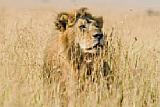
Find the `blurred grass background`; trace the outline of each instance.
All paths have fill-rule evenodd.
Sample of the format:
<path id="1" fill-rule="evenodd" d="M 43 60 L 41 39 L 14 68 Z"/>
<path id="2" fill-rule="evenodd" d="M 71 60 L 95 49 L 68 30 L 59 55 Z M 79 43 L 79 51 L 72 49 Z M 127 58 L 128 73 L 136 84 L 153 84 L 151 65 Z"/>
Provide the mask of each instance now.
<path id="1" fill-rule="evenodd" d="M 104 30 L 108 35 L 111 33 L 111 29 L 114 28 L 112 36 L 112 42 L 112 47 L 109 52 L 113 57 L 112 61 L 114 67 L 112 67 L 113 72 L 115 72 L 115 81 L 111 84 L 111 88 L 108 90 L 105 81 L 101 80 L 100 85 L 98 85 L 95 83 L 88 84 L 86 91 L 80 93 L 73 101 L 74 105 L 71 106 L 76 107 L 138 107 L 160 107 L 160 30 L 160 19 L 159 21 L 160 16 L 155 14 L 149 15 L 145 10 L 139 11 L 133 10 L 117 11 L 111 10 L 101 11 L 97 12 L 94 8 L 92 11 L 96 14 L 103 15 L 105 23 L 104 26 Z M 50 8 L 45 8 L 25 9 L 1 8 L 0 11 L 0 107 L 46 107 L 44 104 L 46 103 L 44 98 L 43 91 L 43 80 L 41 76 L 42 71 L 43 61 L 44 49 L 47 43 L 48 39 L 59 33 L 54 30 L 54 24 L 53 22 L 56 15 L 57 10 Z M 56 107 L 60 107 L 60 95 L 59 91 L 58 86 L 52 86 L 53 92 L 55 96 L 51 98 L 48 106 Z"/>

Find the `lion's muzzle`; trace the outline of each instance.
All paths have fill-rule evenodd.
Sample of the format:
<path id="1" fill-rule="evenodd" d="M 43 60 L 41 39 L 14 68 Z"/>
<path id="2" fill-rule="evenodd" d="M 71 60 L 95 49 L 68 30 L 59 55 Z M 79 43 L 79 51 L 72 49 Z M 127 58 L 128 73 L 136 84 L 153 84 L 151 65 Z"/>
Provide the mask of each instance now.
<path id="1" fill-rule="evenodd" d="M 93 35 L 94 41 L 94 43 L 93 48 L 99 46 L 103 46 L 103 35 L 104 37 L 103 33 L 97 33 Z"/>
<path id="2" fill-rule="evenodd" d="M 85 48 L 85 52 L 88 53 L 95 53 L 99 52 L 99 50 L 103 49 L 104 41 L 104 37 L 103 39 L 104 35 L 104 34 L 100 32 L 101 33 L 96 33 L 92 35 L 93 37 L 93 45 L 91 47 L 87 48 Z"/>

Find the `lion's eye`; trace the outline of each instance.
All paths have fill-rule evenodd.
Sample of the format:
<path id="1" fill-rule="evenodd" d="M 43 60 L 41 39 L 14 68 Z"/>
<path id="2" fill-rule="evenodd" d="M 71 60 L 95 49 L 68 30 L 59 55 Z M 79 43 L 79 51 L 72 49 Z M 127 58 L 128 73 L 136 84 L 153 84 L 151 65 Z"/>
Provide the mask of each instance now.
<path id="1" fill-rule="evenodd" d="M 87 27 L 84 25 L 80 25 L 79 28 L 81 29 L 85 29 Z"/>
<path id="2" fill-rule="evenodd" d="M 99 25 L 96 25 L 97 28 L 99 28 Z"/>
<path id="3" fill-rule="evenodd" d="M 91 23 L 93 21 L 87 20 L 87 23 Z"/>

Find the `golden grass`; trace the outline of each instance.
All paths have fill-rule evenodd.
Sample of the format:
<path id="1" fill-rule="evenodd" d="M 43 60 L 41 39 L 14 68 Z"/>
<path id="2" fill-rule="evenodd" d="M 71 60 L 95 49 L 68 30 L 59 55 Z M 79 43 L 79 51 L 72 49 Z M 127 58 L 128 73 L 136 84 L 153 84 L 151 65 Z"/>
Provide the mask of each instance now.
<path id="1" fill-rule="evenodd" d="M 25 9 L 21 10 L 17 9 L 4 9 L 0 9 L 0 107 L 58 107 L 62 105 L 62 99 L 65 103 L 69 102 L 69 107 L 73 106 L 74 107 L 160 107 L 160 30 L 160 22 L 159 20 L 160 16 L 149 16 L 144 13 L 146 12 L 127 11 L 120 13 L 106 11 L 106 13 L 103 13 L 105 20 L 104 30 L 107 32 L 109 45 L 107 60 L 111 67 L 114 77 L 114 81 L 110 85 L 110 89 L 108 87 L 107 81 L 102 78 L 98 82 L 93 82 L 85 83 L 85 90 L 79 91 L 79 86 L 72 81 L 70 81 L 71 86 L 62 91 L 61 85 L 54 82 L 49 87 L 51 97 L 46 100 L 43 90 L 44 92 L 42 73 L 44 50 L 47 43 L 48 39 L 57 34 L 53 27 L 54 16 L 56 15 L 52 9 Z M 69 100 L 66 98 L 69 92 L 70 98 Z"/>

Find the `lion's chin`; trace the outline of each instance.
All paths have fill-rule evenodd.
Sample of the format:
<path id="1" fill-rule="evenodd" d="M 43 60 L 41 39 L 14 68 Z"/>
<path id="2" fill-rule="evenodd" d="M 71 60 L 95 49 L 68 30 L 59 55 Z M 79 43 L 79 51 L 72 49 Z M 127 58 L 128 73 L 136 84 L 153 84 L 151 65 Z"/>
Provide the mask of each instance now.
<path id="1" fill-rule="evenodd" d="M 92 48 L 88 49 L 89 48 L 85 49 L 84 48 L 84 53 L 87 53 L 96 54 L 100 53 L 103 49 L 102 47 L 94 47 L 96 48 Z"/>
<path id="2" fill-rule="evenodd" d="M 87 49 L 82 52 L 84 52 L 84 56 L 85 62 L 90 63 L 95 60 L 94 59 L 94 58 L 100 55 L 100 54 L 102 50 L 102 48 L 89 48 L 91 49 Z"/>
<path id="3" fill-rule="evenodd" d="M 95 54 L 99 52 L 99 50 L 92 48 L 94 49 L 86 49 L 85 48 L 84 53 L 90 53 Z"/>
<path id="4" fill-rule="evenodd" d="M 84 51 L 84 53 L 91 53 L 96 54 L 100 52 L 102 49 L 103 51 L 103 45 L 98 45 L 100 44 L 92 46 L 92 48 L 87 48 L 83 49 Z"/>

